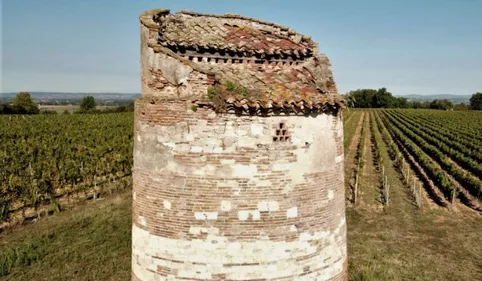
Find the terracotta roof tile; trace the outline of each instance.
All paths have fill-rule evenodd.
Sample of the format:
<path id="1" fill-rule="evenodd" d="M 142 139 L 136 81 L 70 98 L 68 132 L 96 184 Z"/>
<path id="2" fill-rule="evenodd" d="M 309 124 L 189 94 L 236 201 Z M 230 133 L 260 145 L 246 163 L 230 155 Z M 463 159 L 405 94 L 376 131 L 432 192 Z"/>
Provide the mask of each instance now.
<path id="1" fill-rule="evenodd" d="M 152 17 L 151 25 L 156 25 L 159 32 L 159 44 L 166 46 L 171 46 L 176 45 L 184 47 L 215 47 L 219 49 L 237 52 L 244 51 L 253 54 L 265 54 L 272 55 L 276 54 L 293 55 L 296 57 L 312 55 L 315 45 L 309 37 L 297 33 L 278 25 L 239 16 L 228 15 L 222 16 L 201 14 L 189 12 L 179 12 L 175 14 L 171 14 L 166 10 L 156 10 L 156 14 Z M 262 23 L 254 27 L 253 23 Z"/>
<path id="2" fill-rule="evenodd" d="M 282 26 L 236 15 L 208 15 L 186 12 L 171 14 L 166 10 L 157 10 L 142 14 L 141 21 L 153 33 L 157 33 L 157 39 L 149 44 L 157 52 L 162 52 L 183 62 L 199 72 L 208 74 L 208 80 L 217 85 L 230 81 L 248 90 L 249 96 L 227 94 L 222 97 L 227 108 L 261 109 L 290 108 L 296 111 L 311 110 L 325 110 L 330 107 L 342 108 L 343 104 L 337 95 L 330 62 L 326 56 L 317 53 L 317 44 L 310 37 L 302 35 Z M 177 48 L 179 46 L 193 49 L 206 48 L 220 51 L 245 52 L 242 56 L 223 56 L 219 53 L 209 56 L 216 61 L 197 60 L 197 59 L 187 60 L 187 56 L 206 56 L 201 52 L 194 51 L 184 56 Z M 266 55 L 273 55 L 282 54 L 281 59 L 259 60 Z M 289 59 L 285 55 L 294 55 Z M 296 57 L 296 61 L 291 60 Z"/>

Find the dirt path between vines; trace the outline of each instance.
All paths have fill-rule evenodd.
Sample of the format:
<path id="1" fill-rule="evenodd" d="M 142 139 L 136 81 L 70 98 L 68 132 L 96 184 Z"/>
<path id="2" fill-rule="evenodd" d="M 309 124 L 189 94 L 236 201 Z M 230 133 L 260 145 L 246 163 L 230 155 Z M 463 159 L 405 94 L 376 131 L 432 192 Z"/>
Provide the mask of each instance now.
<path id="1" fill-rule="evenodd" d="M 355 133 L 352 138 L 349 146 L 345 154 L 345 160 L 344 164 L 345 168 L 345 175 L 350 175 L 345 178 L 346 198 L 351 202 L 353 202 L 353 190 L 355 182 L 355 177 L 356 167 L 357 163 L 355 158 L 358 146 L 361 140 L 361 135 L 365 117 L 365 112 L 362 112 L 359 120 L 357 126 Z"/>

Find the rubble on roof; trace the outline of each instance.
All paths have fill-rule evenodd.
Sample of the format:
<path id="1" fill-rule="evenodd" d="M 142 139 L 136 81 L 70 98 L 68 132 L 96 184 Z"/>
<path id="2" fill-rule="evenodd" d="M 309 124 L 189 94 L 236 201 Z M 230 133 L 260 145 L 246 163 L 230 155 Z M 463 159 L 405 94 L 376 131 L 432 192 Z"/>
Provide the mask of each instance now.
<path id="1" fill-rule="evenodd" d="M 302 112 L 308 110 L 325 110 L 329 107 L 343 108 L 343 102 L 338 97 L 329 59 L 317 51 L 317 44 L 308 37 L 283 26 L 237 15 L 210 15 L 191 12 L 179 12 L 171 15 L 168 10 L 152 10 L 141 15 L 141 22 L 151 31 L 151 39 L 148 45 L 156 52 L 161 52 L 182 62 L 196 71 L 207 74 L 213 79 L 215 87 L 227 81 L 232 81 L 246 90 L 249 95 L 222 95 L 221 101 L 225 106 L 218 103 L 218 107 L 257 110 L 272 110 L 281 106 Z"/>

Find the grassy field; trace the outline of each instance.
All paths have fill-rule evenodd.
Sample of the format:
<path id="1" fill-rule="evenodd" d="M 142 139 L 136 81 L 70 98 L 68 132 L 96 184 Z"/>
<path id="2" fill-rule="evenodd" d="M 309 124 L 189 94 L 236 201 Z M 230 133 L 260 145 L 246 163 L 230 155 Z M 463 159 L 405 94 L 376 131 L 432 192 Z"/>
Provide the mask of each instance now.
<path id="1" fill-rule="evenodd" d="M 384 167 L 384 172 L 390 182 L 390 205 L 384 205 L 378 200 L 380 179 L 377 175 L 377 164 L 374 160 L 373 137 L 383 144 L 380 133 L 372 134 L 369 126 L 375 119 L 375 114 L 368 112 L 351 112 L 345 120 L 346 177 L 350 179 L 354 161 L 358 155 L 354 150 L 364 141 L 363 166 L 360 172 L 359 203 L 355 207 L 347 200 L 347 214 L 350 281 L 423 280 L 451 281 L 482 280 L 482 216 L 459 202 L 454 210 L 437 205 L 424 193 L 421 208 L 416 205 L 399 170 L 392 160 L 388 146 L 381 145 L 379 151 Z M 81 204 L 70 210 L 42 219 L 35 223 L 0 233 L 0 280 L 130 280 L 130 267 L 131 195 L 129 191 Z M 364 126 L 364 135 L 360 126 Z"/>

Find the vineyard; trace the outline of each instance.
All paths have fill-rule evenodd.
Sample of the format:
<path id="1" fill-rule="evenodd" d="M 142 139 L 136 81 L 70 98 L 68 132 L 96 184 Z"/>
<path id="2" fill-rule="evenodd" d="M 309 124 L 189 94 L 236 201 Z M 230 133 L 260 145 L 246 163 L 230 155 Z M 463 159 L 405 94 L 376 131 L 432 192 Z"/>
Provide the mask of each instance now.
<path id="1" fill-rule="evenodd" d="M 93 193 L 95 197 L 99 193 L 107 182 L 120 182 L 131 173 L 132 157 L 133 113 L 117 113 L 116 114 L 88 115 L 0 116 L 0 161 L 1 165 L 0 174 L 0 223 L 5 220 L 9 220 L 14 214 L 21 213 L 24 217 L 26 211 L 30 209 L 36 211 L 41 207 L 47 205 L 53 206 L 58 212 L 61 208 L 61 199 L 70 200 L 82 194 Z"/>
<path id="2" fill-rule="evenodd" d="M 478 112 L 451 112 L 428 110 L 349 110 L 344 113 L 345 147 L 345 169 L 347 188 L 347 199 L 354 206 L 362 205 L 380 209 L 390 205 L 391 199 L 397 200 L 389 190 L 394 179 L 386 174 L 387 169 L 394 169 L 403 183 L 413 204 L 420 209 L 425 201 L 453 210 L 462 205 L 478 212 L 482 211 L 481 203 L 482 193 L 482 114 Z M 61 201 L 89 194 L 95 197 L 109 183 L 121 181 L 131 173 L 132 154 L 133 118 L 131 112 L 101 115 L 1 116 L 0 121 L 0 164 L 0 222 L 7 221 L 15 214 L 25 215 L 26 210 L 36 211 L 42 206 L 51 206 L 58 211 L 62 208 Z"/>
<path id="3" fill-rule="evenodd" d="M 482 112 L 455 112 L 428 110 L 348 110 L 344 112 L 345 178 L 346 185 L 348 241 L 350 281 L 366 280 L 480 280 L 482 241 L 481 204 Z M 0 280 L 130 280 L 131 255 L 131 197 L 128 189 L 132 164 L 133 116 L 131 112 L 99 115 L 64 115 L 0 116 L 0 213 L 4 222 L 40 213 L 41 208 L 59 211 L 71 200 L 74 206 L 52 216 L 42 217 L 38 222 L 0 231 Z M 121 190 L 112 196 L 101 196 L 102 200 L 85 200 L 86 204 L 77 204 L 76 198 L 88 195 L 93 199 L 110 185 Z"/>
<path id="4" fill-rule="evenodd" d="M 450 210 L 469 209 L 476 212 L 482 212 L 482 112 L 468 112 L 421 110 L 393 110 L 362 110 L 349 112 L 345 117 L 345 134 L 347 198 L 353 206 L 364 205 L 364 199 L 371 200 L 362 192 L 372 187 L 378 188 L 377 201 L 384 206 L 390 206 L 390 184 L 398 179 L 385 176 L 386 169 L 395 169 L 404 185 L 413 205 L 420 209 L 424 203 L 430 206 L 436 205 Z M 363 174 L 374 179 L 363 180 Z M 380 153 L 386 150 L 386 160 Z M 366 161 L 370 165 L 363 165 Z"/>

